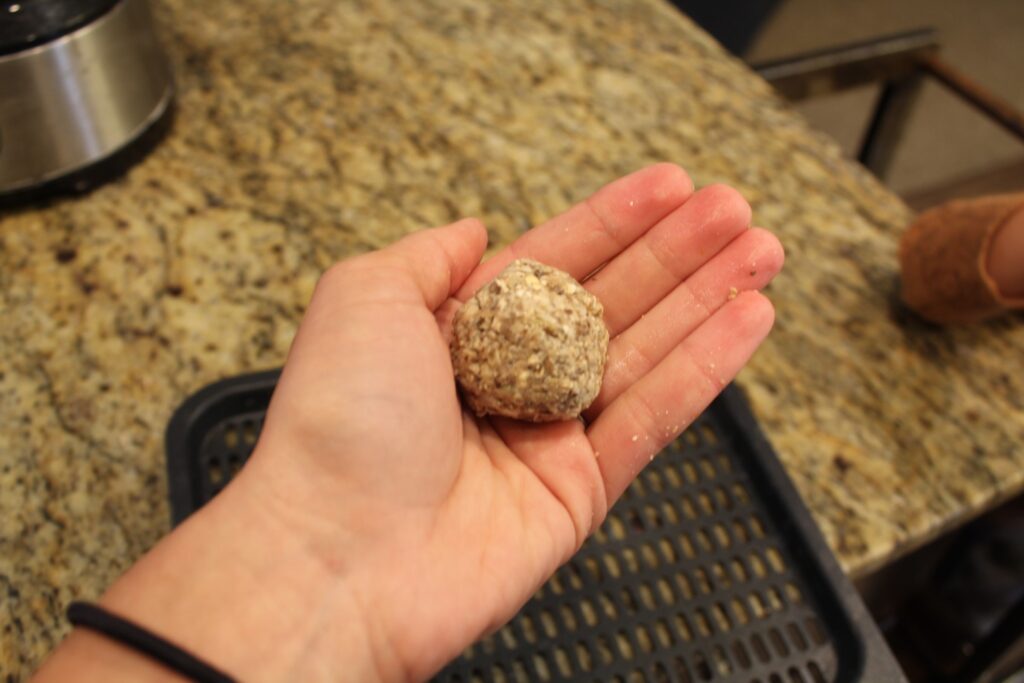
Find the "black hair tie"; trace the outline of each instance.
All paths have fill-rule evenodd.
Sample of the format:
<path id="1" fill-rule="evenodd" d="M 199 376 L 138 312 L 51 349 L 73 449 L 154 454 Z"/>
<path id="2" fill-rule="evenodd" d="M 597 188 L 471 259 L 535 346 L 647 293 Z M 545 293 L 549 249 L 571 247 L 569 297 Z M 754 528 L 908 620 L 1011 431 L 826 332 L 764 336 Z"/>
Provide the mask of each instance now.
<path id="1" fill-rule="evenodd" d="M 106 636 L 159 662 L 178 673 L 200 683 L 235 683 L 234 679 L 168 641 L 129 621 L 121 618 L 94 604 L 83 602 L 72 602 L 67 610 L 67 617 L 72 625 L 89 629 Z"/>

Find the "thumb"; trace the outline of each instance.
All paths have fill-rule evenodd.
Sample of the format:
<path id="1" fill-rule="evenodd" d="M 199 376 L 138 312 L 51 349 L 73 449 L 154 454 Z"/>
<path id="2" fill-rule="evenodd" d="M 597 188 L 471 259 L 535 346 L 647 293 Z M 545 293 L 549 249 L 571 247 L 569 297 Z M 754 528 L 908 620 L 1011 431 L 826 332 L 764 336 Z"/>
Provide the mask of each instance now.
<path id="1" fill-rule="evenodd" d="M 423 296 L 425 305 L 431 310 L 435 310 L 459 289 L 480 262 L 487 244 L 487 233 L 482 223 L 476 218 L 467 218 L 442 227 L 418 231 L 375 253 L 371 257 L 402 267 L 412 279 Z"/>

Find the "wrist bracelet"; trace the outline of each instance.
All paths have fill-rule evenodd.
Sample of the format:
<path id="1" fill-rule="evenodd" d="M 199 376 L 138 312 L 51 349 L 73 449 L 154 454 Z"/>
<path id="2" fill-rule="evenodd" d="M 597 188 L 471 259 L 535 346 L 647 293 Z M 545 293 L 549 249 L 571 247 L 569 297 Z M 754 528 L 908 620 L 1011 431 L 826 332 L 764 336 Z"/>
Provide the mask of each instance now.
<path id="1" fill-rule="evenodd" d="M 172 643 L 133 623 L 117 616 L 92 603 L 80 602 L 72 602 L 67 610 L 67 617 L 72 625 L 89 629 L 101 634 L 159 662 L 177 673 L 200 683 L 235 683 L 233 678 L 211 666 Z"/>

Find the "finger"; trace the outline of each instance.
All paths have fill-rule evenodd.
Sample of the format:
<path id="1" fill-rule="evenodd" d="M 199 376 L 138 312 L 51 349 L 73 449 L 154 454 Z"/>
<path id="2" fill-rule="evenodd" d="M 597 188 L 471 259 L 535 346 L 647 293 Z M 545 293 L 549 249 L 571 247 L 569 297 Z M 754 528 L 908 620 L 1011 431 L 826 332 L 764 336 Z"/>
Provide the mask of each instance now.
<path id="1" fill-rule="evenodd" d="M 699 190 L 688 200 L 611 261 L 584 286 L 603 303 L 605 321 L 613 337 L 628 327 L 679 284 L 750 226 L 751 207 L 737 191 L 725 185 L 712 185 Z"/>
<path id="2" fill-rule="evenodd" d="M 763 288 L 780 271 L 784 260 L 784 251 L 777 238 L 769 232 L 760 228 L 754 228 L 744 232 L 675 289 L 639 320 L 609 342 L 608 360 L 599 395 L 585 413 L 588 420 L 592 420 L 630 386 L 648 373 L 695 329 L 740 292 Z"/>
<path id="3" fill-rule="evenodd" d="M 693 191 L 693 184 L 686 172 L 676 165 L 664 163 L 651 166 L 616 180 L 562 214 L 528 231 L 477 269 L 458 292 L 456 297 L 463 302 L 516 258 L 530 258 L 560 269 L 581 280 L 628 246 L 660 220 L 686 201 Z"/>
<path id="4" fill-rule="evenodd" d="M 422 295 L 428 309 L 435 310 L 464 284 L 467 278 L 479 264 L 487 245 L 487 234 L 483 225 L 478 219 L 468 218 L 442 227 L 415 232 L 380 251 L 367 257 L 384 263 L 393 263 L 404 269 Z"/>
<path id="5" fill-rule="evenodd" d="M 657 452 L 681 433 L 709 404 L 749 359 L 771 328 L 775 312 L 767 298 L 756 292 L 747 292 L 725 305 L 675 348 L 650 372 L 624 392 L 603 411 L 587 431 L 603 475 L 609 503 L 613 502 Z"/>
<path id="6" fill-rule="evenodd" d="M 423 305 L 434 311 L 463 285 L 468 276 L 478 265 L 486 248 L 487 236 L 483 223 L 474 218 L 467 218 L 445 226 L 415 232 L 380 250 L 345 260 L 333 266 L 321 278 L 314 293 L 311 309 L 323 304 L 335 309 L 350 303 L 364 303 L 368 300 L 385 298 L 392 301 Z"/>
<path id="7" fill-rule="evenodd" d="M 292 404 L 331 394 L 340 380 L 376 388 L 382 380 L 379 372 L 373 374 L 374 358 L 393 375 L 408 377 L 412 371 L 419 375 L 435 371 L 437 381 L 430 384 L 439 392 L 455 393 L 450 367 L 446 366 L 447 350 L 430 340 L 434 333 L 432 310 L 448 299 L 478 263 L 486 246 L 486 232 L 479 220 L 467 219 L 446 226 L 416 232 L 383 249 L 339 262 L 322 274 L 291 346 L 280 386 L 293 385 Z"/>

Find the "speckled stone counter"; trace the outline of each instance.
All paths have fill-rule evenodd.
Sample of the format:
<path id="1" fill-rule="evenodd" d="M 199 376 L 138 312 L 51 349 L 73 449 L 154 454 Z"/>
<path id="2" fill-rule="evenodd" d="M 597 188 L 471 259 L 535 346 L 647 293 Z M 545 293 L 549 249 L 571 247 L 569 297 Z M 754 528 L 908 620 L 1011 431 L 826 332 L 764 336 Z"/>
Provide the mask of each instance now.
<path id="1" fill-rule="evenodd" d="M 563 209 L 609 180 L 654 161 L 673 160 L 688 168 L 699 184 L 722 180 L 738 185 L 752 200 L 756 221 L 777 231 L 789 251 L 786 271 L 769 290 L 778 307 L 777 329 L 741 379 L 770 438 L 846 569 L 861 573 L 1024 487 L 1024 327 L 1019 317 L 965 330 L 943 331 L 914 322 L 892 307 L 898 234 L 910 215 L 898 200 L 776 101 L 766 85 L 673 10 L 655 0 L 596 3 L 586 8 L 561 3 L 391 2 L 158 0 L 156 10 L 179 83 L 178 116 L 168 140 L 125 178 L 82 198 L 0 216 L 0 670 L 5 681 L 25 676 L 66 631 L 61 610 L 73 597 L 93 597 L 169 529 L 162 435 L 171 412 L 187 394 L 220 377 L 280 365 L 319 272 L 336 259 L 388 243 L 412 230 L 473 214 L 488 222 L 493 244 L 504 244 L 528 226 Z"/>

